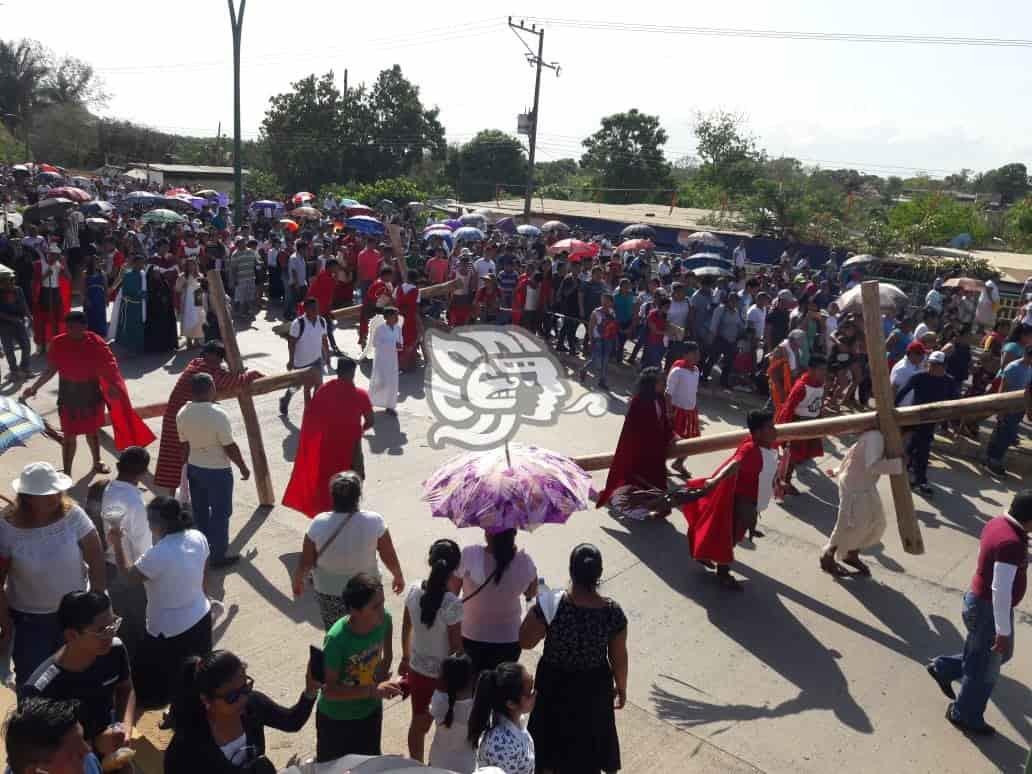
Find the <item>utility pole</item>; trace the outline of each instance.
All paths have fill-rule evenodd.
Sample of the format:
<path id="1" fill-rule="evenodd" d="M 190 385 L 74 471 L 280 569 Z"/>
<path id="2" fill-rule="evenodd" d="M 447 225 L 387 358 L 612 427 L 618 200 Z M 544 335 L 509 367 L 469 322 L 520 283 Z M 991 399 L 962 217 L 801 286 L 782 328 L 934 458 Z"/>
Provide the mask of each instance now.
<path id="1" fill-rule="evenodd" d="M 240 72 L 241 34 L 246 0 L 240 0 L 239 12 L 234 8 L 234 0 L 227 0 L 230 14 L 233 43 L 234 104 L 234 224 L 239 227 L 242 221 L 243 209 L 242 178 L 241 156 L 242 152 L 241 144 Z"/>
<path id="2" fill-rule="evenodd" d="M 529 223 L 534 182 L 534 171 L 541 77 L 541 72 L 543 67 L 553 70 L 558 78 L 560 67 L 557 62 L 545 63 L 543 59 L 543 49 L 544 29 L 539 29 L 533 24 L 528 28 L 522 20 L 516 25 L 509 16 L 508 25 L 514 32 L 528 50 L 526 57 L 529 64 L 536 69 L 534 94 L 532 111 L 530 115 L 528 149 L 528 169 L 524 203 L 524 217 Z M 536 56 L 533 51 L 520 36 L 520 32 L 536 35 L 538 39 L 538 48 Z"/>

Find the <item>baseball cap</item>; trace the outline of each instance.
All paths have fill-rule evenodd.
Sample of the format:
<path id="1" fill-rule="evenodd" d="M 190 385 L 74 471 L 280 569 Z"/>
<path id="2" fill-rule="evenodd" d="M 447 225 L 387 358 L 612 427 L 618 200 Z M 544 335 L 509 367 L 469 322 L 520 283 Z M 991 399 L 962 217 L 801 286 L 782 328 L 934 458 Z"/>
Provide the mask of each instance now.
<path id="1" fill-rule="evenodd" d="M 946 360 L 945 352 L 939 351 L 935 351 L 930 354 L 928 359 L 930 364 L 944 364 Z"/>
<path id="2" fill-rule="evenodd" d="M 908 354 L 917 352 L 918 353 L 925 354 L 927 350 L 924 346 L 920 341 L 914 340 L 907 346 L 906 351 Z"/>

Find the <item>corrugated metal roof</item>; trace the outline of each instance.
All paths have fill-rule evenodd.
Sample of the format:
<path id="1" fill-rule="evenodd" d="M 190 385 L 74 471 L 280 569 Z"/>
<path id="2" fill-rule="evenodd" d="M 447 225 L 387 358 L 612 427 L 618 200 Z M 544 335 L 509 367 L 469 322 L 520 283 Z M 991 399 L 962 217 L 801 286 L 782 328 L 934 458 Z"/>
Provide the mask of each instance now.
<path id="1" fill-rule="evenodd" d="M 747 232 L 705 225 L 701 221 L 722 214 L 727 221 L 734 222 L 737 218 L 737 213 L 731 212 L 717 213 L 704 209 L 673 207 L 661 204 L 611 204 L 534 198 L 531 205 L 532 216 L 549 219 L 567 217 L 597 218 L 620 223 L 642 223 L 662 227 L 694 231 L 717 230 L 725 234 L 740 234 L 747 237 Z M 472 203 L 463 203 L 464 207 L 472 209 L 485 209 L 500 216 L 511 216 L 523 213 L 523 199 L 504 199 L 503 200 Z"/>
<path id="2" fill-rule="evenodd" d="M 129 166 L 132 168 L 143 169 L 149 169 L 165 173 L 178 174 L 194 174 L 223 175 L 232 176 L 234 172 L 234 168 L 230 166 L 181 165 L 175 164 L 154 163 L 152 164 L 133 164 Z M 248 174 L 249 170 L 243 169 L 243 174 Z"/>

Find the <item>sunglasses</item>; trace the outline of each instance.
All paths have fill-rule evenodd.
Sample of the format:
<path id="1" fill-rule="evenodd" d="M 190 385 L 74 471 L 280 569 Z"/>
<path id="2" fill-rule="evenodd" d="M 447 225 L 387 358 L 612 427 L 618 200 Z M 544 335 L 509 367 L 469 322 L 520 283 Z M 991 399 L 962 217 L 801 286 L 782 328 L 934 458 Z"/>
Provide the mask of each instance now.
<path id="1" fill-rule="evenodd" d="M 109 639 L 114 637 L 117 633 L 124 619 L 120 617 L 115 617 L 109 625 L 103 627 L 98 630 L 87 630 L 87 633 L 102 639 Z"/>
<path id="2" fill-rule="evenodd" d="M 254 679 L 249 676 L 245 676 L 244 684 L 240 687 L 229 691 L 223 694 L 216 696 L 229 704 L 235 704 L 239 699 L 252 693 L 254 685 Z"/>

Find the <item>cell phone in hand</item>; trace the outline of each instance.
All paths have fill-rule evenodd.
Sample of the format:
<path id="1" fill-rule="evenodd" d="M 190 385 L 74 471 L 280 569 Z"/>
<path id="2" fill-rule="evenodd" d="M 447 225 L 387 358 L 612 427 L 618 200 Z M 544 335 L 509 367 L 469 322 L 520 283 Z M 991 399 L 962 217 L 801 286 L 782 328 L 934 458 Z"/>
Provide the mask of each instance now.
<path id="1" fill-rule="evenodd" d="M 310 646 L 309 669 L 313 678 L 320 683 L 325 683 L 324 651 L 316 646 Z"/>

